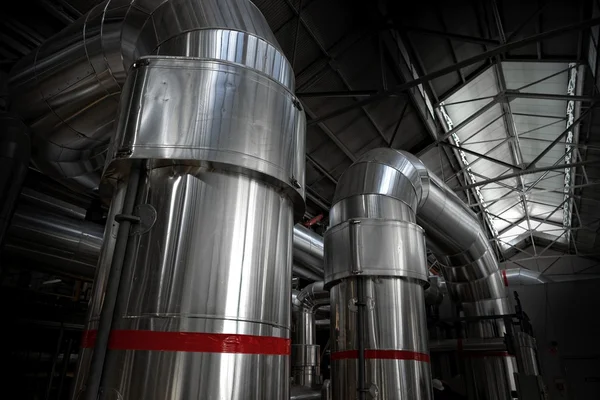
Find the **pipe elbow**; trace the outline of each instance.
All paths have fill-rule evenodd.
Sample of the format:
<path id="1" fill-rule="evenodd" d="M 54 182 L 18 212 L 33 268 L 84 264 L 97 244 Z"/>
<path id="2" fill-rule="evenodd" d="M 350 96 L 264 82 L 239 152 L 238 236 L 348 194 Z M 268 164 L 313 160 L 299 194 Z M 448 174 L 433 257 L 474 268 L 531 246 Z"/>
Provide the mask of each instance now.
<path id="1" fill-rule="evenodd" d="M 318 281 L 310 284 L 300 291 L 292 291 L 292 305 L 297 310 L 301 310 L 304 312 L 313 313 L 320 307 L 329 304 L 329 292 L 324 287 L 324 281 Z"/>
<path id="2" fill-rule="evenodd" d="M 397 150 L 386 148 L 379 148 L 367 152 L 349 167 L 341 177 L 337 185 L 333 201 L 334 205 L 342 200 L 359 195 L 379 195 L 393 198 L 407 204 L 415 213 L 428 197 L 429 187 L 429 172 L 422 162 L 412 154 Z"/>

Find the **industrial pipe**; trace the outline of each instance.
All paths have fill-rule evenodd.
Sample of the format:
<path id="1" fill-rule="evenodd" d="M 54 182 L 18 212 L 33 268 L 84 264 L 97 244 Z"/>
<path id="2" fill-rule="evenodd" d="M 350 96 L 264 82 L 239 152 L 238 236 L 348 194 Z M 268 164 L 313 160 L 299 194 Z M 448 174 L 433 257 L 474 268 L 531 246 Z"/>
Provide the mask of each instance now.
<path id="1" fill-rule="evenodd" d="M 27 173 L 30 157 L 30 141 L 28 128 L 21 120 L 10 114 L 2 113 L 0 116 L 0 247 L 4 242 L 5 236 L 16 206 L 17 200 Z"/>
<path id="2" fill-rule="evenodd" d="M 502 316 L 511 313 L 502 275 L 493 251 L 476 216 L 441 180 L 429 171 L 420 160 L 411 154 L 390 149 L 375 149 L 366 153 L 343 174 L 338 182 L 330 215 L 331 225 L 325 236 L 325 283 L 331 285 L 333 320 L 340 320 L 339 325 L 332 327 L 333 343 L 333 398 L 346 398 L 354 395 L 354 387 L 348 389 L 344 382 L 355 381 L 354 375 L 356 368 L 335 359 L 336 352 L 346 354 L 349 349 L 357 349 L 351 326 L 346 319 L 354 321 L 354 316 L 344 310 L 356 295 L 355 279 L 363 279 L 372 284 L 373 321 L 379 321 L 377 307 L 385 303 L 389 309 L 410 309 L 409 318 L 399 311 L 391 314 L 402 316 L 396 321 L 386 321 L 386 327 L 398 325 L 394 332 L 410 331 L 426 338 L 423 304 L 413 303 L 421 300 L 423 288 L 427 281 L 422 227 L 427 235 L 427 243 L 439 262 L 449 292 L 467 317 L 488 317 L 483 320 L 468 324 L 468 337 L 485 339 L 503 337 L 505 330 Z M 510 399 L 515 386 L 512 374 L 515 369 L 514 359 L 507 356 L 498 361 L 492 357 L 483 357 L 473 369 L 476 374 L 486 373 L 494 378 L 478 388 L 477 398 Z M 378 385 L 377 380 L 385 381 L 384 372 L 395 371 L 398 366 L 380 361 L 370 363 L 373 384 L 401 392 L 418 386 L 419 380 L 430 374 L 427 363 L 412 363 L 409 384 L 397 389 L 393 384 Z M 411 342 L 399 335 L 399 340 L 389 344 L 391 332 L 379 333 L 383 326 L 369 325 L 367 331 L 376 337 L 381 334 L 381 339 L 368 345 L 376 348 L 401 349 L 416 353 L 427 353 L 426 340 Z M 401 285 L 384 297 L 384 282 Z M 375 281 L 370 276 L 386 277 Z M 387 304 L 392 299 L 398 303 Z"/>
<path id="3" fill-rule="evenodd" d="M 294 259 L 297 263 L 322 277 L 324 274 L 323 266 L 324 252 L 323 237 L 300 224 L 296 224 L 294 227 L 293 252 Z"/>
<path id="4" fill-rule="evenodd" d="M 429 285 L 424 232 L 416 223 L 417 197 L 404 178 L 394 176 L 394 157 L 402 162 L 401 154 L 391 150 L 375 150 L 366 153 L 343 173 L 337 185 L 330 214 L 330 226 L 325 235 L 325 282 L 331 293 L 331 375 L 333 399 L 375 398 L 392 399 L 432 399 L 432 392 L 423 286 Z M 380 154 L 389 158 L 377 163 Z"/>
<path id="5" fill-rule="evenodd" d="M 538 271 L 535 271 L 524 268 L 514 268 L 510 269 L 505 269 L 500 271 L 507 286 L 516 285 L 526 285 L 543 284 L 553 282 L 553 280 L 547 276 Z"/>
<path id="6" fill-rule="evenodd" d="M 68 275 L 90 280 L 94 277 L 97 262 L 103 240 L 103 226 L 83 220 L 79 220 L 37 209 L 27 205 L 20 205 L 14 215 L 8 233 L 6 242 L 3 251 L 4 255 L 12 256 L 17 255 L 23 259 L 33 261 L 36 265 L 60 274 L 63 273 Z"/>
<path id="7" fill-rule="evenodd" d="M 507 348 L 504 338 L 479 339 L 477 338 L 470 339 L 445 339 L 429 340 L 429 347 L 431 352 L 476 352 L 480 354 L 484 354 L 488 352 L 499 352 L 501 351 L 506 352 Z"/>
<path id="8" fill-rule="evenodd" d="M 160 399 L 173 397 L 198 398 L 288 399 L 291 312 L 290 307 L 293 223 L 304 215 L 304 178 L 305 120 L 302 108 L 294 93 L 294 73 L 263 16 L 249 0 L 107 0 L 16 65 L 10 82 L 14 106 L 32 125 L 36 168 L 73 188 L 86 191 L 98 187 L 100 171 L 104 165 L 102 191 L 126 181 L 128 168 L 136 159 L 142 163 L 142 179 L 133 213 L 120 216 L 122 221 L 132 221 L 134 226 L 126 244 L 133 260 L 124 260 L 123 271 L 132 270 L 128 290 L 117 298 L 108 352 L 102 374 L 101 397 Z M 102 252 L 77 380 L 79 389 L 84 387 L 102 304 L 114 252 L 114 228 L 112 220 Z M 117 113 L 118 121 L 112 147 L 107 148 Z"/>
<path id="9" fill-rule="evenodd" d="M 320 383 L 320 347 L 316 341 L 316 324 L 315 313 L 318 308 L 324 305 L 329 305 L 329 292 L 324 289 L 324 283 L 320 281 L 308 285 L 300 291 L 293 291 L 292 294 L 292 368 L 292 375 L 295 385 L 309 387 L 313 387 Z"/>
<path id="10" fill-rule="evenodd" d="M 216 0 L 108 0 L 95 5 L 88 13 L 47 41 L 16 64 L 11 72 L 9 83 L 12 110 L 18 113 L 31 128 L 34 152 L 32 160 L 37 169 L 76 190 L 91 190 L 98 187 L 102 170 L 107 158 L 107 146 L 114 132 L 114 124 L 123 88 L 131 66 L 145 55 L 200 56 L 196 51 L 201 48 L 205 57 L 253 66 L 289 87 L 295 79 L 292 70 L 288 67 L 274 36 L 259 10 L 249 1 L 225 1 L 221 7 Z M 248 39 L 246 50 L 241 54 L 238 44 Z M 239 55 L 247 60 L 236 60 Z"/>

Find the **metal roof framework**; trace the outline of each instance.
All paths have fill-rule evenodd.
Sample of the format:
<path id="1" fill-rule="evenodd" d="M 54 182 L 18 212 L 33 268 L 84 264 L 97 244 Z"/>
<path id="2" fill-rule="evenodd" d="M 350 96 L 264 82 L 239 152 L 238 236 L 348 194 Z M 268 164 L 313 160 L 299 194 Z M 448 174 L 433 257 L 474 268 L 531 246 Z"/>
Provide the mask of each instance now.
<path id="1" fill-rule="evenodd" d="M 544 257 L 546 247 L 568 253 L 595 256 L 593 249 L 599 246 L 600 215 L 596 211 L 600 198 L 596 190 L 599 178 L 600 141 L 591 126 L 599 125 L 597 80 L 600 13 L 597 0 L 524 3 L 514 0 L 460 1 L 433 7 L 423 3 L 424 10 L 412 12 L 393 2 L 401 12 L 370 4 L 358 11 L 343 1 L 289 0 L 253 0 L 266 17 L 296 71 L 297 93 L 306 108 L 309 127 L 307 134 L 307 197 L 311 213 L 327 212 L 338 177 L 359 155 L 371 148 L 385 146 L 416 152 L 439 175 L 482 217 L 502 259 L 516 253 Z M 88 0 L 44 0 L 47 11 L 65 25 L 89 7 Z M 33 40 L 34 26 L 6 27 L 27 47 L 0 50 L 26 54 L 44 38 Z M 568 89 L 572 62 L 584 82 L 571 93 Z M 370 69 L 349 68 L 365 58 Z M 352 12 L 358 13 L 361 24 L 351 24 Z M 450 63 L 430 55 L 445 52 Z M 571 117 L 573 122 L 569 130 L 566 123 Z M 569 117 L 567 110 L 571 103 L 573 112 Z M 420 18 L 430 18 L 427 25 Z"/>
<path id="2" fill-rule="evenodd" d="M 427 74 L 422 62 L 411 48 L 406 35 L 398 31 L 394 35 L 409 67 L 413 79 L 394 87 L 359 91 L 313 92 L 298 93 L 302 97 L 353 97 L 356 103 L 312 119 L 308 124 L 322 124 L 357 107 L 363 108 L 384 98 L 417 88 L 422 101 L 421 108 L 423 113 L 437 114 L 445 132 L 430 130 L 435 142 L 421 152 L 420 157 L 432 151 L 452 153 L 459 162 L 459 169 L 445 180 L 461 177 L 462 191 L 466 191 L 470 206 L 479 211 L 502 258 L 523 250 L 523 242 L 530 243 L 531 257 L 542 257 L 551 248 L 582 256 L 598 257 L 593 248 L 584 249 L 573 234 L 580 230 L 589 230 L 597 238 L 598 228 L 583 223 L 577 207 L 575 191 L 600 184 L 587 176 L 586 166 L 598 164 L 598 159 L 585 159 L 578 144 L 579 129 L 586 118 L 590 119 L 594 107 L 598 106 L 595 85 L 590 95 L 583 94 L 585 72 L 595 75 L 598 43 L 598 5 L 594 5 L 594 18 L 545 32 L 540 32 L 538 19 L 547 4 L 542 5 L 508 36 L 504 31 L 497 3 L 493 1 L 492 6 L 499 39 L 494 39 L 450 33 L 441 19 L 443 31 L 414 28 L 403 29 L 446 38 L 453 55 L 455 64 Z M 579 57 L 570 61 L 550 62 L 542 60 L 540 43 L 545 39 L 578 31 L 579 45 L 582 49 L 585 35 L 589 34 L 588 61 Z M 457 71 L 463 83 L 441 101 L 430 83 L 433 79 Z M 537 43 L 539 61 L 535 62 L 507 60 L 503 57 L 509 50 Z M 455 41 L 482 44 L 487 51 L 459 62 L 453 47 Z M 485 68 L 473 77 L 466 79 L 460 68 L 485 60 Z M 534 22 L 539 33 L 516 41 L 520 31 Z M 584 180 L 576 183 L 578 173 Z M 431 98 L 437 103 L 433 108 Z M 419 77 L 418 69 L 424 73 Z"/>

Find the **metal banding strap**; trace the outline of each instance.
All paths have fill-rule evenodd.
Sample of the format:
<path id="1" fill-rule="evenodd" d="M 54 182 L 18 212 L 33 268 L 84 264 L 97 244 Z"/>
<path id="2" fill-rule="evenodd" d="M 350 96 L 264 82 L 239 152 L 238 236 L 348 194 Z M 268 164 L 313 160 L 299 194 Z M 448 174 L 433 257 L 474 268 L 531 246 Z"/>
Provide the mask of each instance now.
<path id="1" fill-rule="evenodd" d="M 424 362 L 430 362 L 429 354 L 405 350 L 375 350 L 371 349 L 369 350 L 365 350 L 364 355 L 365 359 L 375 359 L 398 360 L 410 360 Z M 358 350 L 348 350 L 331 353 L 331 360 L 335 360 L 358 359 Z"/>
<path id="2" fill-rule="evenodd" d="M 108 349 L 115 350 L 177 351 L 187 352 L 274 355 L 290 356 L 291 340 L 286 338 L 235 334 L 224 334 L 193 332 L 174 332 L 139 330 L 112 330 Z M 95 343 L 96 330 L 84 331 L 81 348 L 93 348 Z"/>

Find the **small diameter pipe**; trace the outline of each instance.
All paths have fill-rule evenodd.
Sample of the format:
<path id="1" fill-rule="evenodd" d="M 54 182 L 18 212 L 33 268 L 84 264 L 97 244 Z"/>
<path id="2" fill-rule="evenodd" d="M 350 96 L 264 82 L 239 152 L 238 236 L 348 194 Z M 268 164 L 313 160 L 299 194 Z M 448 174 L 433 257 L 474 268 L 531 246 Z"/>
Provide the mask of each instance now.
<path id="1" fill-rule="evenodd" d="M 365 383 L 365 349 L 363 325 L 366 319 L 364 313 L 366 305 L 364 293 L 364 285 L 363 278 L 359 277 L 356 278 L 357 292 L 357 314 L 356 323 L 358 346 L 358 388 L 357 388 L 359 400 L 365 400 L 367 390 Z"/>
<path id="2" fill-rule="evenodd" d="M 96 339 L 89 372 L 87 385 L 82 400 L 97 400 L 103 371 L 105 358 L 107 351 L 115 307 L 120 286 L 122 271 L 125 259 L 131 224 L 130 220 L 123 220 L 119 223 L 119 227 L 109 276 L 100 316 Z M 132 163 L 128 181 L 126 191 L 122 212 L 123 215 L 131 215 L 134 209 L 141 172 L 141 161 L 137 160 Z"/>

